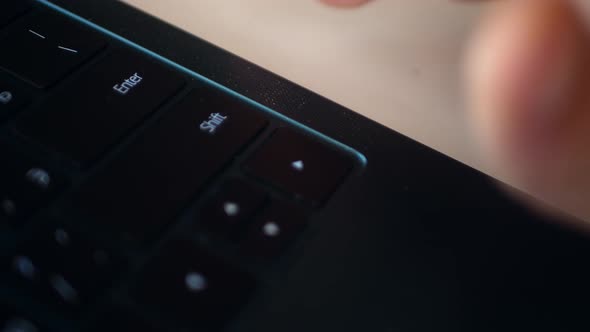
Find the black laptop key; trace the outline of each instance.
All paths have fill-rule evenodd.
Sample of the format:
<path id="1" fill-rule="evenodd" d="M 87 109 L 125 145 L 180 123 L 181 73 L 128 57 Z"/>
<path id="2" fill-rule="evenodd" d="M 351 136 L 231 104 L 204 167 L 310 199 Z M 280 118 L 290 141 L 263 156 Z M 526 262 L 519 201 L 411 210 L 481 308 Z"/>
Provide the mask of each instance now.
<path id="1" fill-rule="evenodd" d="M 0 145 L 0 153 L 2 153 L 2 163 L 0 163 L 0 224 L 18 225 L 24 220 L 32 215 L 54 198 L 64 186 L 65 180 L 59 175 L 43 165 L 24 157 L 5 148 Z"/>
<path id="2" fill-rule="evenodd" d="M 256 176 L 284 190 L 313 203 L 321 203 L 333 192 L 352 168 L 352 160 L 340 152 L 306 136 L 287 128 L 280 128 L 270 138 L 246 163 L 246 169 Z"/>
<path id="3" fill-rule="evenodd" d="M 48 330 L 43 327 L 37 322 L 29 317 L 27 312 L 23 310 L 18 310 L 6 305 L 0 304 L 0 332 L 47 332 Z"/>
<path id="4" fill-rule="evenodd" d="M 30 8 L 29 1 L 27 0 L 2 0 L 2 4 L 0 10 L 0 28 L 6 25 L 12 21 L 16 18 L 22 15 L 27 12 Z"/>
<path id="5" fill-rule="evenodd" d="M 150 323 L 146 321 L 143 317 L 139 317 L 136 313 L 120 308 L 110 308 L 99 315 L 97 321 L 92 323 L 91 331 L 98 332 L 143 332 L 163 332 L 163 331 L 155 327 Z"/>
<path id="6" fill-rule="evenodd" d="M 249 106 L 212 88 L 202 87 L 187 96 L 152 127 L 147 130 L 141 135 L 109 165 L 82 187 L 76 197 L 76 205 L 86 214 L 96 220 L 102 225 L 135 240 L 147 240 L 164 229 L 208 180 L 235 156 L 237 152 L 254 137 L 266 125 L 266 120 Z"/>
<path id="7" fill-rule="evenodd" d="M 232 236 L 239 235 L 240 231 L 244 229 L 245 225 L 264 203 L 266 196 L 264 191 L 246 182 L 237 179 L 233 179 L 223 184 L 220 188 L 207 202 L 203 207 L 198 217 L 198 222 L 210 230 Z"/>
<path id="8" fill-rule="evenodd" d="M 48 330 L 41 330 L 39 326 L 35 323 L 30 320 L 21 318 L 18 315 L 13 318 L 9 318 L 3 321 L 0 318 L 0 332 L 42 332 Z"/>
<path id="9" fill-rule="evenodd" d="M 307 224 L 307 216 L 297 207 L 291 204 L 279 202 L 274 202 L 257 217 L 255 222 L 249 227 L 242 245 L 244 251 L 253 256 L 264 258 L 272 258 L 280 256 L 298 236 L 303 230 Z"/>
<path id="10" fill-rule="evenodd" d="M 138 302 L 146 304 L 164 313 L 184 327 L 199 330 L 206 328 L 217 330 L 227 323 L 239 310 L 248 299 L 255 286 L 255 281 L 250 275 L 208 254 L 186 242 L 179 242 L 170 245 L 141 272 L 137 287 L 133 292 L 133 296 Z"/>
<path id="11" fill-rule="evenodd" d="M 34 291 L 41 300 L 50 304 L 69 309 L 75 309 L 89 302 L 109 285 L 111 284 L 121 265 L 120 259 L 103 246 L 97 245 L 92 241 L 66 227 L 57 226 L 55 227 L 47 227 L 43 230 L 30 242 L 18 250 L 9 263 L 13 276 Z"/>
<path id="12" fill-rule="evenodd" d="M 40 88 L 44 88 L 50 86 L 90 58 L 106 45 L 105 39 L 98 33 L 64 16 L 41 11 L 25 17 L 7 28 L 6 34 L 0 41 L 2 48 L 0 55 L 0 66 Z"/>
<path id="13" fill-rule="evenodd" d="M 0 121 L 2 121 L 22 108 L 29 102 L 32 94 L 30 89 L 25 85 L 4 72 L 0 71 Z"/>
<path id="14" fill-rule="evenodd" d="M 18 130 L 23 134 L 82 163 L 87 163 L 93 161 L 131 130 L 181 88 L 184 82 L 181 76 L 167 67 L 131 50 L 118 50 L 109 54 L 80 78 L 59 91 L 36 112 L 18 122 Z"/>

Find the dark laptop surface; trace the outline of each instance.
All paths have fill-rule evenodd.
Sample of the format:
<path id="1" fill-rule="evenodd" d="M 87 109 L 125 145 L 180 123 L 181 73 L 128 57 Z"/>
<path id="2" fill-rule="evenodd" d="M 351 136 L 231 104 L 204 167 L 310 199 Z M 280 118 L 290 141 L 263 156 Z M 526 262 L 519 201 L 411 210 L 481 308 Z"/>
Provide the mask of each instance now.
<path id="1" fill-rule="evenodd" d="M 0 15 L 0 297 L 0 332 L 85 331 L 514 331 L 589 331 L 590 240 L 531 213 L 504 196 L 490 178 L 357 114 L 180 30 L 116 1 L 92 0 L 21 1 L 3 0 Z"/>

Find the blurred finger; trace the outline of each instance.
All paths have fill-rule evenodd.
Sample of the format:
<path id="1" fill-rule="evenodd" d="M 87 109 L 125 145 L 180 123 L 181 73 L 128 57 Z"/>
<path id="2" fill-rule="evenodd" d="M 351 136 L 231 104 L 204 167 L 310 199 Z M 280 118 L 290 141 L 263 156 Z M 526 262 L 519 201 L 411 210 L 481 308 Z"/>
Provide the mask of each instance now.
<path id="1" fill-rule="evenodd" d="M 505 179 L 546 202 L 559 207 L 583 219 L 590 220 L 590 96 L 587 92 L 590 75 L 590 39 L 583 23 L 572 3 L 565 0 L 520 0 L 500 2 L 474 39 L 468 56 L 467 81 L 475 133 L 483 144 L 483 153 Z"/>

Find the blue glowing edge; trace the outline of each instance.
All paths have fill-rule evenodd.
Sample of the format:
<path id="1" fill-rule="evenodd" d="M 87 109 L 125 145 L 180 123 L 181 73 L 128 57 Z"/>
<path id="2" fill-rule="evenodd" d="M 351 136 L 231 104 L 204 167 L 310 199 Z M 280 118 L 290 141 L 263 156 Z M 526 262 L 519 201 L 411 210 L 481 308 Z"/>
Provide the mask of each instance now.
<path id="1" fill-rule="evenodd" d="M 77 15 L 69 11 L 46 0 L 35 0 L 39 3 L 63 14 L 96 30 L 135 49 L 140 51 L 184 73 L 240 99 L 244 102 L 264 111 L 265 112 L 304 131 L 339 148 L 356 157 L 360 163 L 362 167 L 366 167 L 367 163 L 367 159 L 363 154 L 352 148 L 315 130 L 300 123 L 282 114 L 247 97 L 185 67 L 141 46 L 135 43 Z"/>

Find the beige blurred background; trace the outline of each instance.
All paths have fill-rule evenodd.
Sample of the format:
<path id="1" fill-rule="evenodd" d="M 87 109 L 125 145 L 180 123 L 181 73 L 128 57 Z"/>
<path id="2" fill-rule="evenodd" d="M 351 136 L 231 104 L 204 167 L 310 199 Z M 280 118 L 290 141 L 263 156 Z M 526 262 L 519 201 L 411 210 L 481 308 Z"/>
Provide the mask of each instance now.
<path id="1" fill-rule="evenodd" d="M 489 173 L 493 173 L 480 162 L 470 135 L 460 93 L 460 64 L 462 48 L 482 9 L 482 5 L 457 4 L 447 0 L 380 0 L 357 10 L 346 10 L 329 8 L 314 0 L 126 0 L 127 2 L 287 78 L 452 157 Z"/>

